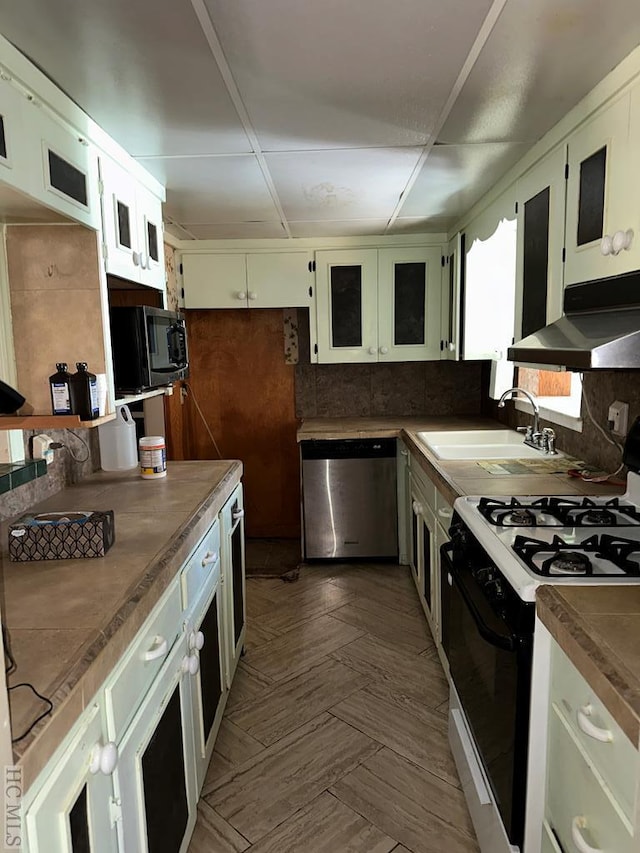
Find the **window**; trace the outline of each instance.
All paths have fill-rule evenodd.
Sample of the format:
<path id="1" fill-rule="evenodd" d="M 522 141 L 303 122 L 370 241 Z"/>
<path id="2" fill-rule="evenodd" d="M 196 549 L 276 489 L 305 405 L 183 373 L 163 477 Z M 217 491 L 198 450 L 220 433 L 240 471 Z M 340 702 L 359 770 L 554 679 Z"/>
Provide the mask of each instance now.
<path id="1" fill-rule="evenodd" d="M 582 431 L 581 411 L 582 389 L 581 374 L 572 372 L 541 370 L 526 368 L 517 368 L 516 384 L 520 387 L 532 392 L 537 398 L 540 409 L 540 415 L 544 419 L 577 431 Z M 518 399 L 516 403 L 516 408 L 522 411 L 530 412 L 531 408 L 528 402 Z"/>

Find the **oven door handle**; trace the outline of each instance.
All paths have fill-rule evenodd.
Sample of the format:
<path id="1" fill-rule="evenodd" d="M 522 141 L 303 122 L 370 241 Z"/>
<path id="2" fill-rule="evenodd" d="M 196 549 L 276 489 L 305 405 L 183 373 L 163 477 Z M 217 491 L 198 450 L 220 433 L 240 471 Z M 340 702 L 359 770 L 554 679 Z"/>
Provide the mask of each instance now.
<path id="1" fill-rule="evenodd" d="M 466 605 L 475 623 L 479 633 L 489 644 L 509 652 L 514 652 L 517 648 L 517 640 L 515 636 L 504 636 L 499 634 L 485 624 L 479 611 L 461 581 L 450 557 L 450 553 L 453 549 L 453 544 L 450 542 L 441 545 L 441 555 L 445 562 L 450 577 L 456 582 L 456 586 Z"/>

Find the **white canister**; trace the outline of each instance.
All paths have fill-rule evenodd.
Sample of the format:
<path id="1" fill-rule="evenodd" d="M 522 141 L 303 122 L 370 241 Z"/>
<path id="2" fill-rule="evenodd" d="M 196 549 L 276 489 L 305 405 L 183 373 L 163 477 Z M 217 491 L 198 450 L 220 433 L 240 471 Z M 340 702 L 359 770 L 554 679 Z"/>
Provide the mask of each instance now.
<path id="1" fill-rule="evenodd" d="M 138 458 L 136 444 L 136 434 L 135 425 L 129 409 L 126 405 L 117 405 L 115 419 L 98 427 L 101 463 L 102 469 L 106 471 L 115 471 L 132 469 L 138 465 Z"/>
<path id="2" fill-rule="evenodd" d="M 139 443 L 140 473 L 142 478 L 153 479 L 160 478 L 166 476 L 166 446 L 164 436 L 149 436 L 140 438 Z"/>

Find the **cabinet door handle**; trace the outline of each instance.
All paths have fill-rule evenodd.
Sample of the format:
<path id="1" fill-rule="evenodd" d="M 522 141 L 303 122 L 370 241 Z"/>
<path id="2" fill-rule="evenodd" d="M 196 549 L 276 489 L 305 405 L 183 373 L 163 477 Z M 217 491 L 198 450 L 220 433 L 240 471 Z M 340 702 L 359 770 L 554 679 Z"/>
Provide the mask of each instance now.
<path id="1" fill-rule="evenodd" d="M 407 456 L 409 455 L 409 451 L 406 449 L 402 449 L 400 452 L 402 456 Z"/>
<path id="2" fill-rule="evenodd" d="M 214 564 L 218 559 L 218 553 L 215 551 L 207 551 L 203 558 L 202 557 L 201 565 L 203 568 L 210 564 Z"/>
<path id="3" fill-rule="evenodd" d="M 164 656 L 168 649 L 168 643 L 166 639 L 159 635 L 155 635 L 152 647 L 143 654 L 143 661 L 152 661 Z"/>
<path id="4" fill-rule="evenodd" d="M 259 295 L 255 292 L 249 292 L 248 295 L 249 300 L 257 300 L 258 296 Z"/>
<path id="5" fill-rule="evenodd" d="M 384 346 L 381 346 L 379 349 L 380 353 L 384 355 L 388 353 L 388 347 Z"/>
<path id="6" fill-rule="evenodd" d="M 241 291 L 237 293 L 237 299 L 242 301 L 246 300 L 247 296 L 246 292 Z"/>
<path id="7" fill-rule="evenodd" d="M 244 509 L 238 509 L 233 511 L 232 510 L 232 515 L 233 521 L 235 521 L 239 519 L 244 517 L 245 513 Z"/>
<path id="8" fill-rule="evenodd" d="M 377 351 L 375 347 L 369 347 L 368 350 L 368 354 L 373 356 L 374 355 L 375 355 Z"/>
<path id="9" fill-rule="evenodd" d="M 597 726 L 589 719 L 593 711 L 592 705 L 588 704 L 580 708 L 577 712 L 577 722 L 579 727 L 583 733 L 596 740 L 605 743 L 613 741 L 613 733 L 608 729 L 602 728 Z"/>
<path id="10" fill-rule="evenodd" d="M 581 853 L 603 853 L 602 849 L 591 846 L 585 840 L 581 831 L 586 825 L 586 821 L 584 817 L 580 816 L 575 816 L 571 825 L 572 838 L 577 850 Z"/>
<path id="11" fill-rule="evenodd" d="M 103 747 L 100 743 L 95 744 L 91 751 L 89 769 L 90 773 L 95 775 L 99 772 L 105 775 L 111 775 L 116 767 L 118 759 L 118 750 L 117 745 L 113 742 L 108 742 Z"/>

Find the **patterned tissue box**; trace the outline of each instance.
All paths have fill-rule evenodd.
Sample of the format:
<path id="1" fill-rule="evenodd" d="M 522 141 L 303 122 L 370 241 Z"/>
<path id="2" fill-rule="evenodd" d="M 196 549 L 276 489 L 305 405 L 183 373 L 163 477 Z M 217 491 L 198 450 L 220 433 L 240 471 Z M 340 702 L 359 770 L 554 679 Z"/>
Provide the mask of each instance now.
<path id="1" fill-rule="evenodd" d="M 114 517 L 113 510 L 85 512 L 53 512 L 24 516 L 9 526 L 9 556 L 12 561 L 32 561 L 100 557 L 104 556 L 115 540 Z"/>

